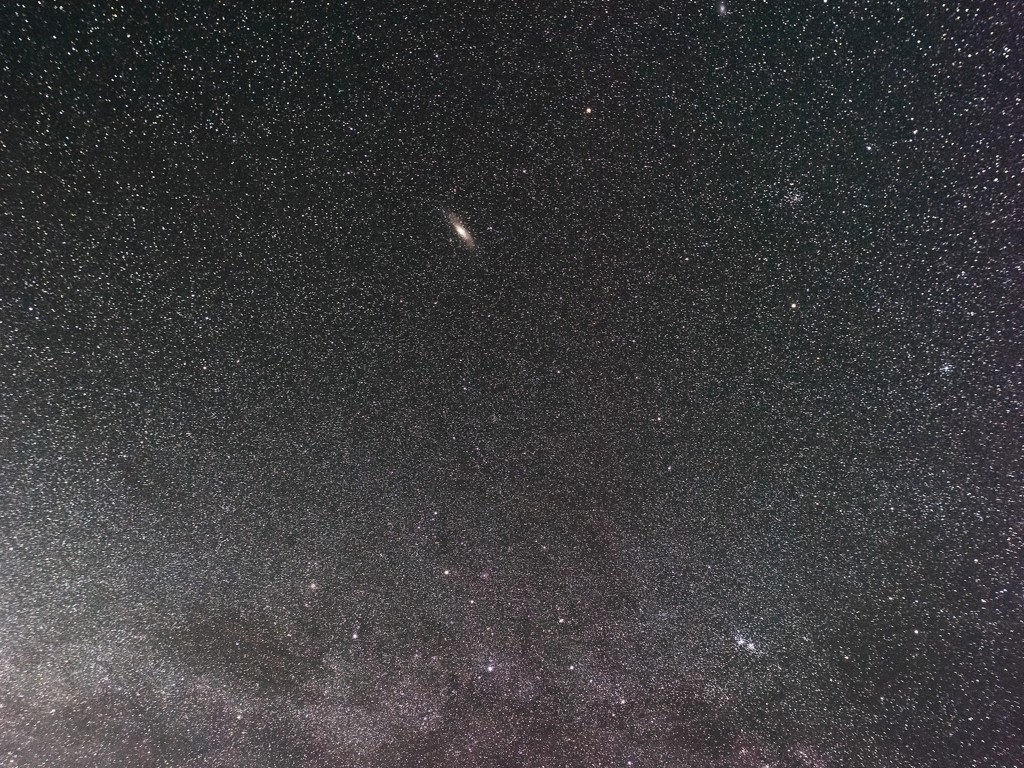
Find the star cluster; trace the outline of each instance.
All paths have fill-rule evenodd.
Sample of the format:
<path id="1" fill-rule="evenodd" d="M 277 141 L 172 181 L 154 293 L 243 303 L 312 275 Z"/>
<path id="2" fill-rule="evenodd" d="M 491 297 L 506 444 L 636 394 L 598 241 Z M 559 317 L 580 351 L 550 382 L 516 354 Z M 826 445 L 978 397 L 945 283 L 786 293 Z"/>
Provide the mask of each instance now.
<path id="1" fill-rule="evenodd" d="M 0 766 L 27 768 L 138 766 L 557 768 L 1018 766 L 1024 763 L 1024 259 L 1021 254 L 1024 93 L 1020 10 L 1014 3 L 579 3 L 534 7 L 524 3 L 11 3 L 0 12 Z"/>

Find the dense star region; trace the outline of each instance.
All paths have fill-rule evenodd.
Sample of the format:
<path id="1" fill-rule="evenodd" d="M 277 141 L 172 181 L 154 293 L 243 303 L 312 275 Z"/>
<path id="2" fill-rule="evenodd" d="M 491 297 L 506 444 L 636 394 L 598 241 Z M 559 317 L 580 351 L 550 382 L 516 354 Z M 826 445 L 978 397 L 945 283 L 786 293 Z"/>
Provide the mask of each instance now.
<path id="1" fill-rule="evenodd" d="M 1007 768 L 1024 765 L 1024 197 L 1024 9 L 1019 2 L 574 2 L 9 3 L 0 12 L 0 765 L 15 768 L 693 768 Z"/>

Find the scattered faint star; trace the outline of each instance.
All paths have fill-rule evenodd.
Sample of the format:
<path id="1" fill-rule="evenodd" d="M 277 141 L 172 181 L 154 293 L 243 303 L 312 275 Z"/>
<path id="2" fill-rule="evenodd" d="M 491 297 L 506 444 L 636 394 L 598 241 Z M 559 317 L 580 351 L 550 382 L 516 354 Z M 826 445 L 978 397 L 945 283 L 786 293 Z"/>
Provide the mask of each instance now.
<path id="1" fill-rule="evenodd" d="M 1000 3 L 845 3 L 504 4 L 497 16 L 469 4 L 349 3 L 340 15 L 300 0 L 281 4 L 170 3 L 9 3 L 0 34 L 4 56 L 0 450 L 0 713 L 6 764 L 25 766 L 548 766 L 1017 766 L 1021 649 L 1024 645 L 1021 382 L 1019 20 Z"/>

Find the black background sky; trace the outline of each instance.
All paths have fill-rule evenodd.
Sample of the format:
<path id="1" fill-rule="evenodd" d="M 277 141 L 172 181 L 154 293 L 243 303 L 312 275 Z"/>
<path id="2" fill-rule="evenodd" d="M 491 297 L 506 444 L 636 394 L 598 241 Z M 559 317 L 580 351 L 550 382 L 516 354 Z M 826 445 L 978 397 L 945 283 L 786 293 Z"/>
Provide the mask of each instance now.
<path id="1" fill-rule="evenodd" d="M 732 3 L 5 3 L 0 13 L 0 758 L 2 766 L 1020 766 L 1024 760 L 1023 256 L 1021 250 L 1024 8 L 1018 3 Z"/>

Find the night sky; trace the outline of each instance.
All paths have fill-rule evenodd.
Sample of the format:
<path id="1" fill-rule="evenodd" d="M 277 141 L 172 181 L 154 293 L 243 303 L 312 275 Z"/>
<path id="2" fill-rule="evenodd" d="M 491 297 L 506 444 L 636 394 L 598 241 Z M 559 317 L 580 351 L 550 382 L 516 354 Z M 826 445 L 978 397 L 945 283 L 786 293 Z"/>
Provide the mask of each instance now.
<path id="1" fill-rule="evenodd" d="M 1020 767 L 1024 761 L 1024 6 L 1018 2 L 427 2 L 423 3 L 7 2 L 0 8 L 0 765 L 21 768 L 349 768 Z"/>

